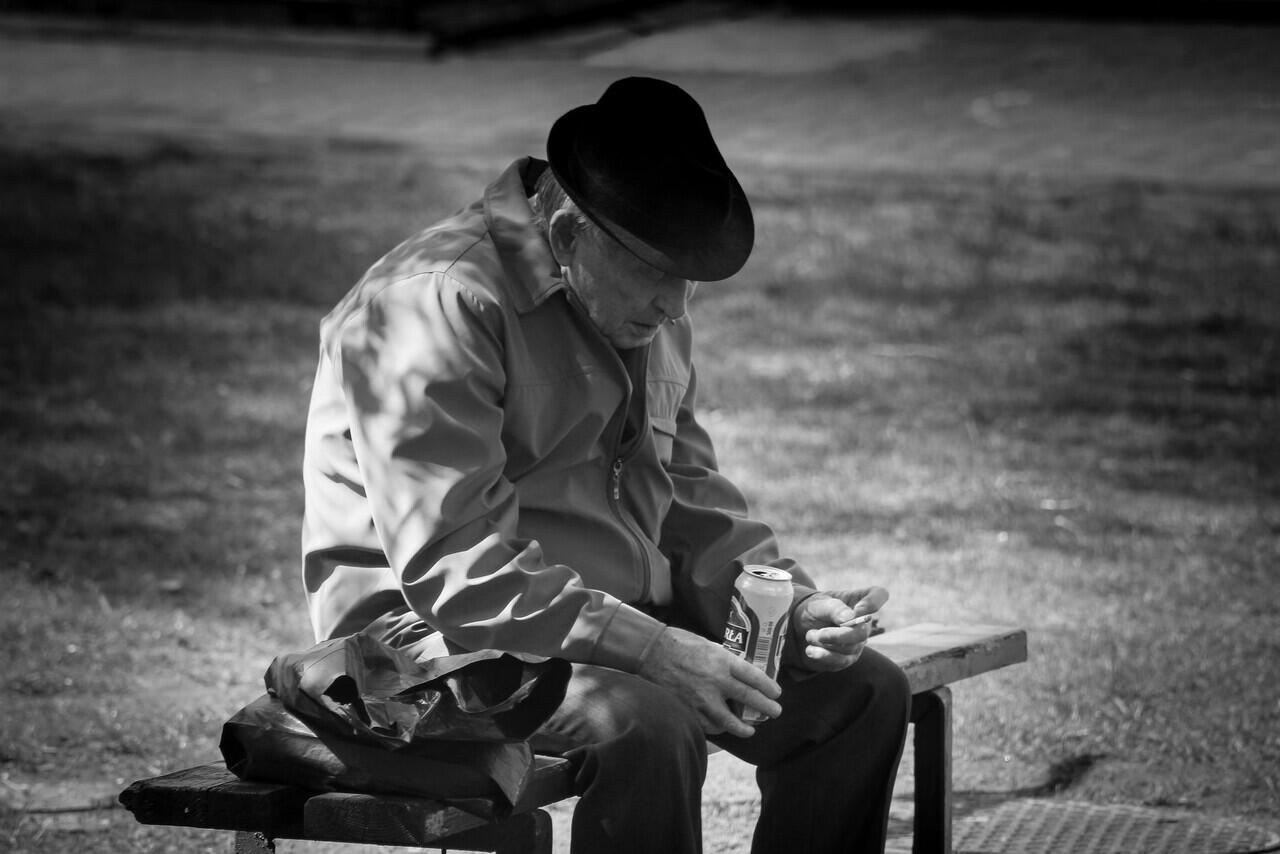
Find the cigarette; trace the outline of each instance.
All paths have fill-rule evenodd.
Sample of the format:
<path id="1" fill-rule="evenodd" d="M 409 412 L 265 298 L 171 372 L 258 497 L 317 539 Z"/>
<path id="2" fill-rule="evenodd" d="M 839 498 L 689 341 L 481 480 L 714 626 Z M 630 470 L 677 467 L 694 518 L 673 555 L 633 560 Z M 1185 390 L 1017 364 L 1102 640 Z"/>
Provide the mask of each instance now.
<path id="1" fill-rule="evenodd" d="M 851 620 L 841 624 L 842 627 L 852 627 L 861 625 L 875 621 L 876 615 L 872 613 L 859 616 Z"/>

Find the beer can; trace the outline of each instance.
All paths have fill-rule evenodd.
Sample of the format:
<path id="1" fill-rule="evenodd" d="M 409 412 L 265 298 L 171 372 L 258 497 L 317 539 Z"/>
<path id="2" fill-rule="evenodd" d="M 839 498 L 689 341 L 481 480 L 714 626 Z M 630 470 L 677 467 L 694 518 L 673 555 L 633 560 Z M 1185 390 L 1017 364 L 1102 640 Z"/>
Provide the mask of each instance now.
<path id="1" fill-rule="evenodd" d="M 776 679 L 780 668 L 782 652 L 788 629 L 793 595 L 792 579 L 789 572 L 767 566 L 749 565 L 744 568 L 735 582 L 725 629 L 723 646 L 763 670 L 772 678 Z M 731 700 L 729 707 L 747 723 L 759 723 L 768 717 Z"/>

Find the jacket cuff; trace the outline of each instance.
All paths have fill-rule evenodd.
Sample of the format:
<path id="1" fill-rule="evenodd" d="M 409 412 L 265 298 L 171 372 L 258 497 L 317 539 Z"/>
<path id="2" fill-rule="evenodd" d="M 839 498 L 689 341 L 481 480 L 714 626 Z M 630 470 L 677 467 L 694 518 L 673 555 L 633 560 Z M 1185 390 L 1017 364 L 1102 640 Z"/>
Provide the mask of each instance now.
<path id="1" fill-rule="evenodd" d="M 792 679 L 798 682 L 806 680 L 820 672 L 808 669 L 804 665 L 804 657 L 801 651 L 806 645 L 804 637 L 797 637 L 795 623 L 791 622 L 788 627 L 788 634 L 787 643 L 784 649 L 782 667 Z M 803 585 L 794 585 L 794 591 L 791 614 L 793 615 L 803 601 L 815 595 L 818 591 Z"/>
<path id="2" fill-rule="evenodd" d="M 802 584 L 793 584 L 793 596 L 791 610 L 792 615 L 803 601 L 815 595 L 818 591 L 815 589 Z"/>
<path id="3" fill-rule="evenodd" d="M 609 622 L 601 632 L 592 654 L 590 664 L 632 673 L 637 673 L 643 659 L 667 625 L 629 605 L 620 603 Z"/>

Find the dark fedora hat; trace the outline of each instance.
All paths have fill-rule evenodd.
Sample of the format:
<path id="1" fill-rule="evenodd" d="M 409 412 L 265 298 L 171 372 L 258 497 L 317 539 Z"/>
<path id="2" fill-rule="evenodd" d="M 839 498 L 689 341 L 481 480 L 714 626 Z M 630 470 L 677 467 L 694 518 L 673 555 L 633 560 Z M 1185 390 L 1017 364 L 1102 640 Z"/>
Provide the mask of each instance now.
<path id="1" fill-rule="evenodd" d="M 547 141 L 548 162 L 563 189 L 591 220 L 642 260 L 669 274 L 697 281 L 716 281 L 733 275 L 745 264 L 754 243 L 754 222 L 747 198 L 716 145 L 701 107 L 688 93 L 672 83 L 645 77 L 628 77 L 610 84 L 597 103 L 574 108 L 554 122 Z"/>

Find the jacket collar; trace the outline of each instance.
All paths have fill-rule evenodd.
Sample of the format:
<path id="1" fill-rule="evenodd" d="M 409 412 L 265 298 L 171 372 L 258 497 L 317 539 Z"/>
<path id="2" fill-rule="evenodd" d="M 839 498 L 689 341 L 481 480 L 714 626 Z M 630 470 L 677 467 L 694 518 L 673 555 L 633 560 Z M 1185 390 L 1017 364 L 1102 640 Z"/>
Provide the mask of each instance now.
<path id="1" fill-rule="evenodd" d="M 552 294 L 565 288 L 559 267 L 552 256 L 544 232 L 538 225 L 528 201 L 538 177 L 547 166 L 546 162 L 528 156 L 515 161 L 485 190 L 484 211 L 485 221 L 507 273 L 520 287 L 513 289 L 516 311 L 527 313 L 541 304 Z"/>

